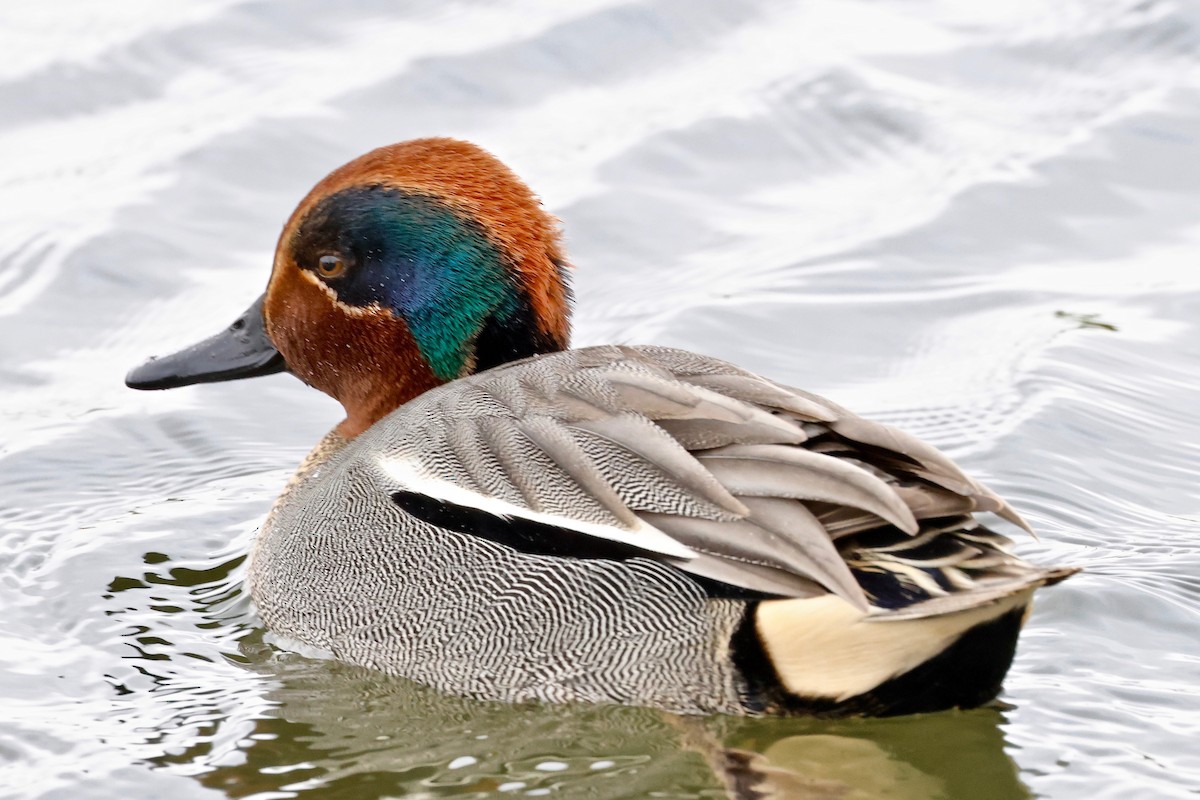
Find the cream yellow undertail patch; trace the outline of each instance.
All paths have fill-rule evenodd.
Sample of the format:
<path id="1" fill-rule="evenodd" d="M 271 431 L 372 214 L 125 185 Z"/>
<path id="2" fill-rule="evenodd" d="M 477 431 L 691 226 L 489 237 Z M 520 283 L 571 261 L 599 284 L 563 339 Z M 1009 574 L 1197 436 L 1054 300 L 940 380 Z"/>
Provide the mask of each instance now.
<path id="1" fill-rule="evenodd" d="M 967 630 L 1030 602 L 1032 587 L 990 604 L 942 616 L 886 622 L 867 620 L 866 615 L 836 596 L 761 602 L 756 615 L 757 632 L 786 690 L 803 697 L 841 701 L 868 691 L 938 655 Z"/>

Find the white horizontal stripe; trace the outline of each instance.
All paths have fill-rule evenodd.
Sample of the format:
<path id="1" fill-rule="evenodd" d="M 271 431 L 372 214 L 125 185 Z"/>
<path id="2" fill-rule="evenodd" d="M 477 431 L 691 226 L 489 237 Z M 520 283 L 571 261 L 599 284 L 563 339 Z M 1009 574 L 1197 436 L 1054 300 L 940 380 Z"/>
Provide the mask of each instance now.
<path id="1" fill-rule="evenodd" d="M 461 506 L 473 508 L 504 518 L 515 517 L 563 528 L 597 538 L 631 545 L 644 550 L 680 559 L 693 559 L 697 553 L 658 529 L 640 520 L 637 527 L 630 529 L 592 523 L 559 515 L 540 512 L 494 497 L 483 495 L 432 475 L 424 465 L 415 460 L 380 457 L 379 463 L 382 469 L 405 489 Z"/>

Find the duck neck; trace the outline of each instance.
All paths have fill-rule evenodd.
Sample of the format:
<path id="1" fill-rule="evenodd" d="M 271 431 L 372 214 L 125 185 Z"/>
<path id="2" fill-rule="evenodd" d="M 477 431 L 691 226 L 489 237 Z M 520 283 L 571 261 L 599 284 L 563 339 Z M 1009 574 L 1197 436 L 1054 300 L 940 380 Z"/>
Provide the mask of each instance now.
<path id="1" fill-rule="evenodd" d="M 425 391 L 440 384 L 436 381 L 429 381 L 417 391 L 406 391 L 402 393 L 397 390 L 367 395 L 359 402 L 343 403 L 347 417 L 329 433 L 326 437 L 338 436 L 347 442 L 354 439 L 390 413 Z"/>

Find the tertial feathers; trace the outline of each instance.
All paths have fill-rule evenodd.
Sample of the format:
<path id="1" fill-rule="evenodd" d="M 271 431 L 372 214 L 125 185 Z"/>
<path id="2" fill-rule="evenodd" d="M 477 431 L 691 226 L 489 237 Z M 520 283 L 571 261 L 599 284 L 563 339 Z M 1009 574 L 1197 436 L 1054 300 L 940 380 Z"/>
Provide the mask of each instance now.
<path id="1" fill-rule="evenodd" d="M 558 527 L 563 537 L 595 537 L 621 543 L 689 573 L 770 597 L 807 597 L 827 591 L 881 618 L 912 618 L 973 607 L 1046 580 L 1050 574 L 1007 555 L 1004 538 L 982 529 L 967 514 L 981 508 L 1002 512 L 1007 507 L 937 451 L 886 426 L 861 419 L 820 398 L 782 387 L 718 360 L 666 348 L 608 346 L 569 351 L 511 364 L 428 392 L 365 434 L 360 444 L 403 491 L 418 492 L 462 506 Z"/>

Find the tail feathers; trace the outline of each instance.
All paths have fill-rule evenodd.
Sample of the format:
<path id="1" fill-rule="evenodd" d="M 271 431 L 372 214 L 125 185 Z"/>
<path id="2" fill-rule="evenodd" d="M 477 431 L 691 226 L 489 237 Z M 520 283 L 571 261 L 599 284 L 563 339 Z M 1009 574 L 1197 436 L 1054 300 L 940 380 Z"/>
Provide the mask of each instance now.
<path id="1" fill-rule="evenodd" d="M 1025 569 L 1021 573 L 1006 577 L 978 580 L 970 591 L 941 594 L 903 607 L 891 609 L 874 608 L 868 618 L 872 621 L 883 622 L 893 622 L 949 615 L 991 605 L 1022 592 L 1056 584 L 1078 572 L 1080 568 L 1068 567 L 1042 568 L 1024 565 Z"/>
<path id="2" fill-rule="evenodd" d="M 979 524 L 978 520 L 968 515 L 923 520 L 921 530 L 913 537 L 891 526 L 881 526 L 849 536 L 839 542 L 839 550 L 873 607 L 891 619 L 913 618 L 964 611 L 974 606 L 991 603 L 1023 589 L 1053 583 L 1070 574 L 1075 570 L 1048 569 L 1029 564 L 1012 554 L 1010 539 Z"/>
<path id="3" fill-rule="evenodd" d="M 1044 568 L 1027 563 L 1010 552 L 1010 541 L 966 514 L 924 519 L 916 535 L 888 525 L 851 532 L 838 540 L 839 552 L 870 603 L 865 611 L 836 594 L 759 601 L 751 616 L 754 635 L 737 640 L 759 650 L 764 686 L 773 678 L 783 705 L 808 712 L 886 714 L 983 704 L 996 695 L 1013 657 L 1020 628 L 1036 589 L 1062 581 L 1078 570 L 1071 568 Z M 738 655 L 735 641 L 735 660 L 741 658 L 753 672 L 753 660 Z"/>
<path id="4" fill-rule="evenodd" d="M 980 582 L 969 590 L 935 596 L 899 609 L 873 608 L 866 614 L 835 595 L 759 602 L 749 617 L 744 630 L 735 642 L 735 660 L 739 660 L 745 674 L 775 710 L 829 716 L 861 715 L 882 716 L 978 706 L 996 697 L 1012 660 L 1020 631 L 1037 588 L 1059 582 L 1078 570 L 1070 568 L 1037 568 L 1023 563 L 1021 572 Z M 758 658 L 747 658 L 746 653 L 757 648 Z"/>

